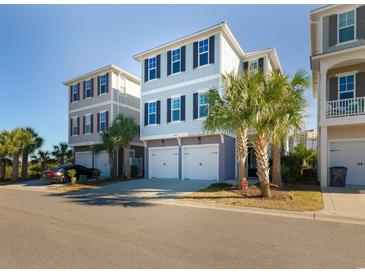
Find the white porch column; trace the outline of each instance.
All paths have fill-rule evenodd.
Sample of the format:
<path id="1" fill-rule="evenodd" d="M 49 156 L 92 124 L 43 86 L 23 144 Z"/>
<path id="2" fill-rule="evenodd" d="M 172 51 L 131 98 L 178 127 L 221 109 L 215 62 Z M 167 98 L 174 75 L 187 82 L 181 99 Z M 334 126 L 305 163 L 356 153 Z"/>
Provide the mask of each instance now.
<path id="1" fill-rule="evenodd" d="M 325 126 L 320 128 L 320 171 L 319 169 L 320 175 L 320 181 L 321 187 L 327 187 L 328 185 L 328 136 L 327 127 Z"/>

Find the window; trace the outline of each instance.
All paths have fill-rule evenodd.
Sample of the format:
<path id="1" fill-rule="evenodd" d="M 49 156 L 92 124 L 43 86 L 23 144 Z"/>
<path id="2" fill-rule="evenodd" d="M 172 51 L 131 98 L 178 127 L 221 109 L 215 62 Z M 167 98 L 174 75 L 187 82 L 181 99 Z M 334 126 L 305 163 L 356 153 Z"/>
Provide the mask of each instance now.
<path id="1" fill-rule="evenodd" d="M 354 75 L 346 75 L 348 76 L 343 76 L 339 77 L 339 98 L 340 100 L 354 98 L 355 89 L 355 85 L 354 80 L 355 79 Z"/>
<path id="2" fill-rule="evenodd" d="M 72 102 L 79 101 L 79 95 L 78 84 L 74 84 L 76 85 L 72 85 Z"/>
<path id="3" fill-rule="evenodd" d="M 85 98 L 87 98 L 91 97 L 91 80 L 86 80 L 85 83 Z"/>
<path id="4" fill-rule="evenodd" d="M 355 11 L 350 11 L 345 13 L 339 14 L 338 19 L 338 38 L 339 43 L 342 43 L 348 41 L 354 40 L 355 24 Z"/>
<path id="5" fill-rule="evenodd" d="M 106 75 L 102 75 L 101 77 L 100 75 L 100 94 L 105 94 L 107 91 L 106 79 Z"/>
<path id="6" fill-rule="evenodd" d="M 100 115 L 100 130 L 101 132 L 106 130 L 106 122 L 107 124 L 106 118 L 107 114 L 106 116 L 106 112 L 101 112 Z"/>
<path id="7" fill-rule="evenodd" d="M 77 117 L 73 118 L 72 119 L 72 134 L 73 136 L 77 136 L 78 134 L 78 128 Z"/>
<path id="8" fill-rule="evenodd" d="M 199 66 L 202 66 L 208 64 L 208 59 L 209 61 L 208 54 L 209 50 L 208 39 L 204 39 L 206 40 L 199 41 L 199 50 L 198 48 L 199 56 Z"/>
<path id="9" fill-rule="evenodd" d="M 148 117 L 149 121 L 148 124 L 156 124 L 156 102 L 151 102 L 149 103 L 148 104 Z"/>
<path id="10" fill-rule="evenodd" d="M 249 64 L 249 70 L 252 71 L 257 71 L 258 67 L 258 60 L 253 60 L 255 61 L 250 61 Z"/>
<path id="11" fill-rule="evenodd" d="M 156 79 L 156 57 L 152 57 L 154 58 L 150 58 L 148 59 L 149 73 L 149 80 L 150 80 Z"/>
<path id="12" fill-rule="evenodd" d="M 135 158 L 135 150 L 130 149 L 129 152 L 129 157 L 130 159 Z"/>
<path id="13" fill-rule="evenodd" d="M 91 132 L 91 115 L 86 115 L 85 118 L 85 134 L 90 134 Z"/>
<path id="14" fill-rule="evenodd" d="M 180 116 L 181 110 L 180 105 L 180 98 L 173 98 L 171 101 L 171 113 L 172 121 L 180 121 Z"/>
<path id="15" fill-rule="evenodd" d="M 172 73 L 177 73 L 181 71 L 181 50 L 180 48 L 172 51 L 172 61 L 171 59 L 172 67 Z"/>
<path id="16" fill-rule="evenodd" d="M 206 93 L 200 93 L 199 96 L 199 117 L 206 117 L 208 114 L 208 94 Z"/>

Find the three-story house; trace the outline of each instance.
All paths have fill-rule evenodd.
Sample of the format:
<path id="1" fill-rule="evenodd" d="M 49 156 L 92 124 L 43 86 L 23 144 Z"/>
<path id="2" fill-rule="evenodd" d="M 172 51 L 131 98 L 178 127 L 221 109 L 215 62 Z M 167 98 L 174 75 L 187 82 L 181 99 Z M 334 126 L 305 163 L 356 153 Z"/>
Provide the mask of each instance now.
<path id="1" fill-rule="evenodd" d="M 233 179 L 236 173 L 235 136 L 219 132 L 215 134 L 209 134 L 204 131 L 203 123 L 208 114 L 208 102 L 207 91 L 213 87 L 220 88 L 222 84 L 222 74 L 241 71 L 245 69 L 262 69 L 265 73 L 281 68 L 275 49 L 268 49 L 250 53 L 244 52 L 226 23 L 224 22 L 214 26 L 135 55 L 134 58 L 141 63 L 141 132 L 140 137 L 145 146 L 145 176 L 149 178 L 164 178 L 214 180 L 226 180 Z M 255 176 L 255 165 L 252 149 L 248 162 L 248 173 Z"/>

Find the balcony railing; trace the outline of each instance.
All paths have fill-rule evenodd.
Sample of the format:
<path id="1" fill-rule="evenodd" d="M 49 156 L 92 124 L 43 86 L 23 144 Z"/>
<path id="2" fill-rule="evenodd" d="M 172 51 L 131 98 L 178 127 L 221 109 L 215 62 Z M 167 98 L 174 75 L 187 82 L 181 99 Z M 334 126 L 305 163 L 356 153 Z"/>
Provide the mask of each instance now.
<path id="1" fill-rule="evenodd" d="M 342 117 L 361 115 L 365 115 L 365 97 L 358 97 L 354 98 L 348 99 L 329 101 L 327 103 L 326 116 L 327 118 Z"/>

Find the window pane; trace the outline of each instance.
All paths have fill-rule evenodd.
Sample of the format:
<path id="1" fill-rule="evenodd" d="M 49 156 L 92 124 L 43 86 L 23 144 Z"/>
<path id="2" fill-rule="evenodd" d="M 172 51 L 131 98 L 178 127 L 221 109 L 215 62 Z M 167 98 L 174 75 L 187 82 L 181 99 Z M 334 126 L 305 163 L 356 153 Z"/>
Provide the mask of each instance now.
<path id="1" fill-rule="evenodd" d="M 180 61 L 176 62 L 174 62 L 173 65 L 173 73 L 181 72 L 180 71 Z"/>
<path id="2" fill-rule="evenodd" d="M 339 30 L 339 43 L 349 41 L 354 39 L 354 26 L 350 26 L 352 27 L 347 27 Z"/>
<path id="3" fill-rule="evenodd" d="M 156 111 L 156 103 L 154 102 L 150 103 L 149 104 L 149 113 L 157 112 Z"/>
<path id="4" fill-rule="evenodd" d="M 175 121 L 179 121 L 180 119 L 180 110 L 173 110 L 172 113 L 172 120 Z"/>
<path id="5" fill-rule="evenodd" d="M 348 83 L 347 85 L 347 89 L 345 90 L 354 90 L 354 84 L 352 83 Z"/>
<path id="6" fill-rule="evenodd" d="M 150 80 L 152 80 L 156 78 L 156 69 L 151 69 L 150 72 L 150 78 L 149 76 Z"/>
<path id="7" fill-rule="evenodd" d="M 347 92 L 343 93 L 340 93 L 340 99 L 347 99 L 354 98 L 354 92 Z"/>
<path id="8" fill-rule="evenodd" d="M 150 114 L 149 117 L 149 124 L 155 124 L 156 122 L 156 114 Z"/>
<path id="9" fill-rule="evenodd" d="M 346 82 L 346 77 L 340 77 L 340 84 L 345 84 Z"/>
<path id="10" fill-rule="evenodd" d="M 353 83 L 354 81 L 354 76 L 353 75 L 349 75 L 348 77 L 347 75 L 347 82 L 349 83 Z"/>
<path id="11" fill-rule="evenodd" d="M 207 105 L 203 105 L 205 106 L 200 106 L 199 109 L 199 117 L 206 117 L 208 114 L 208 109 Z"/>
<path id="12" fill-rule="evenodd" d="M 172 109 L 179 109 L 180 107 L 180 99 L 173 99 L 172 104 Z"/>
<path id="13" fill-rule="evenodd" d="M 200 100 L 199 98 L 200 102 L 199 100 L 200 105 L 205 104 L 209 103 L 208 102 L 208 98 L 207 94 L 200 94 Z"/>
<path id="14" fill-rule="evenodd" d="M 203 53 L 205 54 L 202 54 L 199 56 L 200 60 L 200 66 L 208 64 L 208 53 Z"/>
<path id="15" fill-rule="evenodd" d="M 341 83 L 340 88 L 341 93 L 342 91 L 346 91 L 346 84 L 342 84 Z"/>

